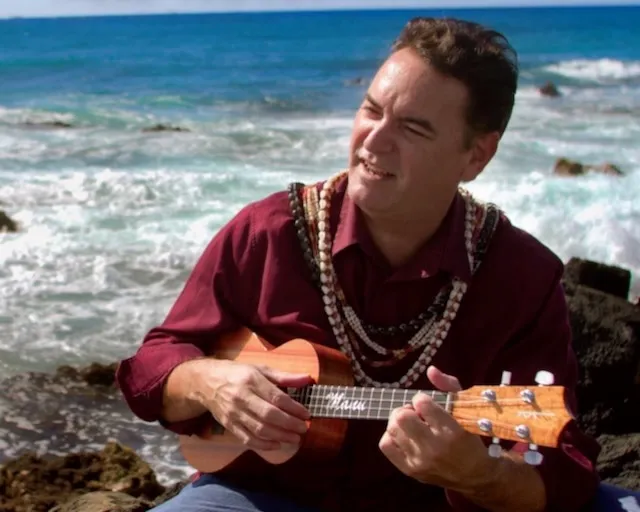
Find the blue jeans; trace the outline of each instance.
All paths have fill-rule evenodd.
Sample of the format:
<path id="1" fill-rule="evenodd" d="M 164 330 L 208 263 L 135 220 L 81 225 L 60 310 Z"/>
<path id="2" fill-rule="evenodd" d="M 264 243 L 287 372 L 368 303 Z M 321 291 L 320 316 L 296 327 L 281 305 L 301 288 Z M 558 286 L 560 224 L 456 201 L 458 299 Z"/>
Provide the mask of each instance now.
<path id="1" fill-rule="evenodd" d="M 178 495 L 161 505 L 150 510 L 149 512 L 319 512 L 312 509 L 304 508 L 277 497 L 262 493 L 254 492 L 249 492 L 222 482 L 217 478 L 211 475 L 204 475 L 194 482 L 185 487 Z M 640 492 L 628 491 L 624 489 L 601 483 L 593 503 L 584 512 L 640 512 Z"/>
<path id="2" fill-rule="evenodd" d="M 622 488 L 603 483 L 601 483 L 599 487 L 593 503 L 585 512 L 640 512 L 640 492 L 627 490 Z"/>
<path id="3" fill-rule="evenodd" d="M 147 512 L 320 512 L 313 509 L 305 509 L 284 499 L 265 493 L 244 490 L 223 482 L 213 475 L 207 474 L 201 476 L 195 481 L 184 487 L 180 493 L 164 503 Z"/>

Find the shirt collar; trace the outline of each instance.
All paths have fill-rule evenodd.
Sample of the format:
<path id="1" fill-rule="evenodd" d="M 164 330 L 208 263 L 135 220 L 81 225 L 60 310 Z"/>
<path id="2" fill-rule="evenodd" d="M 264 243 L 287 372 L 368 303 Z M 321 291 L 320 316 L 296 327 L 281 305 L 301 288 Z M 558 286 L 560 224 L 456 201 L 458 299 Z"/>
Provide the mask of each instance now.
<path id="1" fill-rule="evenodd" d="M 409 280 L 426 278 L 443 271 L 468 282 L 471 276 L 464 235 L 465 227 L 465 202 L 461 195 L 457 194 L 440 226 L 430 240 L 424 244 L 410 260 L 398 268 L 392 269 L 375 245 L 366 226 L 362 213 L 346 192 L 346 180 L 342 180 L 334 196 L 336 199 L 342 196 L 337 227 L 333 242 L 332 253 L 333 258 L 353 246 L 358 246 L 377 265 L 389 272 L 391 280 Z"/>

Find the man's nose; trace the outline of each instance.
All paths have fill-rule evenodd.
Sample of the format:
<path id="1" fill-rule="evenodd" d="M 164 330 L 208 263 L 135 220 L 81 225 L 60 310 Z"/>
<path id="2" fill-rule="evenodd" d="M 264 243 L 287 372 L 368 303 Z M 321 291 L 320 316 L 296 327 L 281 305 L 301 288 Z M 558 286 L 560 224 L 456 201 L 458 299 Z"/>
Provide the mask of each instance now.
<path id="1" fill-rule="evenodd" d="M 375 123 L 365 139 L 362 146 L 368 151 L 372 153 L 381 153 L 390 151 L 393 147 L 394 142 L 393 137 L 392 128 L 388 122 L 384 121 L 380 121 Z"/>

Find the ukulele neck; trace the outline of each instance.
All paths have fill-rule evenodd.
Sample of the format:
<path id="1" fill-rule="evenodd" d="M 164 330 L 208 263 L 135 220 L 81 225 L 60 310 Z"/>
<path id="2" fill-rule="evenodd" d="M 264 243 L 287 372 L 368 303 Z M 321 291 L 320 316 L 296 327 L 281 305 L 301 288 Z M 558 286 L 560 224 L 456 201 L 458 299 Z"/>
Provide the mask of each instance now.
<path id="1" fill-rule="evenodd" d="M 307 408 L 312 417 L 327 418 L 386 420 L 394 409 L 410 403 L 414 395 L 420 391 L 413 389 L 335 386 L 324 385 L 313 385 L 298 389 L 289 389 L 289 395 Z M 422 391 L 450 412 L 457 393 L 452 393 L 436 391 Z"/>

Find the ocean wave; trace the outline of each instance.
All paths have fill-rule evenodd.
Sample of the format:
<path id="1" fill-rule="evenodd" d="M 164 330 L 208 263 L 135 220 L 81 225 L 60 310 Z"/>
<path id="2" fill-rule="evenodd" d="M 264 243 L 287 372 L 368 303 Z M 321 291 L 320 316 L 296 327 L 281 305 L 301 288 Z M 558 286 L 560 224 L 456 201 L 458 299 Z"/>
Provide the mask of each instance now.
<path id="1" fill-rule="evenodd" d="M 64 123 L 71 123 L 75 120 L 75 116 L 71 113 L 65 112 L 52 112 L 39 109 L 11 108 L 0 106 L 0 124 L 10 125 L 44 124 L 57 122 Z"/>
<path id="2" fill-rule="evenodd" d="M 64 123 L 74 127 L 124 129 L 141 129 L 153 123 L 179 123 L 204 122 L 235 118 L 258 119 L 271 117 L 275 120 L 285 117 L 303 118 L 311 116 L 321 118 L 333 109 L 324 109 L 318 103 L 318 96 L 326 96 L 308 91 L 298 98 L 274 93 L 247 95 L 253 97 L 220 99 L 230 94 L 199 93 L 108 95 L 79 94 L 75 93 L 61 96 L 49 95 L 35 101 L 33 107 L 13 106 L 0 106 L 0 126 L 45 128 L 54 123 Z"/>
<path id="3" fill-rule="evenodd" d="M 23 228 L 17 235 L 0 234 L 0 308 L 4 334 L 0 339 L 0 352 L 12 354 L 11 372 L 41 363 L 50 367 L 67 362 L 115 359 L 164 315 L 200 253 L 218 229 L 246 203 L 285 187 L 288 182 L 313 177 L 290 171 L 244 165 L 217 170 L 193 169 L 189 170 L 159 169 L 141 171 L 111 170 L 62 170 L 58 173 L 32 172 L 26 180 L 22 173 L 0 173 L 0 194 L 11 214 Z M 42 360 L 42 351 L 50 351 L 52 356 Z"/>
<path id="4" fill-rule="evenodd" d="M 609 176 L 593 174 L 578 178 L 564 178 L 552 176 L 550 166 L 541 167 L 524 174 L 515 174 L 513 168 L 500 161 L 468 187 L 479 198 L 499 204 L 515 224 L 531 233 L 552 249 L 565 261 L 572 257 L 581 257 L 628 268 L 632 273 L 631 297 L 640 295 L 640 202 L 637 197 L 637 192 L 640 188 L 640 161 L 627 171 L 626 177 L 613 179 Z"/>
<path id="5" fill-rule="evenodd" d="M 151 161 L 160 166 L 224 165 L 230 162 L 236 162 L 287 167 L 303 159 L 307 162 L 337 162 L 339 156 L 346 151 L 351 121 L 346 115 L 324 115 L 299 117 L 239 116 L 228 115 L 220 118 L 192 117 L 187 116 L 170 119 L 150 114 L 142 115 L 135 111 L 121 110 L 105 111 L 101 108 L 78 115 L 61 112 L 49 112 L 32 109 L 0 109 L 0 170 L 83 168 L 146 168 Z M 168 130 L 148 133 L 144 130 L 157 125 L 166 125 Z M 173 127 L 181 128 L 180 132 L 171 131 Z"/>
<path id="6" fill-rule="evenodd" d="M 585 59 L 576 59 L 563 61 L 543 67 L 542 71 L 552 73 L 564 77 L 575 79 L 586 82 L 605 84 L 633 81 L 640 78 L 640 61 L 624 61 L 606 58 L 593 60 Z"/>

